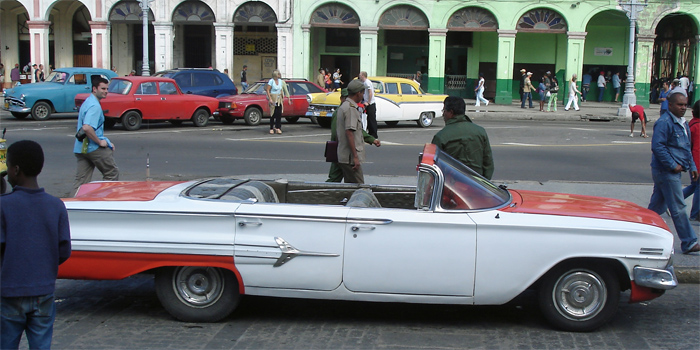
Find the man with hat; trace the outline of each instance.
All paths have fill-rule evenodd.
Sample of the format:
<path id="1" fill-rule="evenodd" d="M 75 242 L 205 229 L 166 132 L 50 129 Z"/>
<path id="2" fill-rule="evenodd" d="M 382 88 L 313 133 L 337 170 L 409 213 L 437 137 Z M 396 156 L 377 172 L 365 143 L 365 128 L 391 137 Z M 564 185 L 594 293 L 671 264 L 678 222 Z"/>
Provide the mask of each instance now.
<path id="1" fill-rule="evenodd" d="M 684 254 L 700 252 L 697 236 L 693 230 L 690 223 L 683 194 L 682 173 L 688 171 L 693 182 L 698 180 L 698 172 L 691 153 L 690 131 L 684 116 L 687 106 L 687 95 L 684 89 L 678 87 L 668 93 L 668 109 L 654 124 L 654 132 L 652 138 L 652 159 L 651 164 L 654 186 L 648 209 L 662 215 L 668 209 L 681 242 L 681 249 Z"/>
<path id="2" fill-rule="evenodd" d="M 347 86 L 348 96 L 344 103 L 340 105 L 337 111 L 337 123 L 335 131 L 338 142 L 338 164 L 342 171 L 346 183 L 364 183 L 364 178 L 361 163 L 365 161 L 365 156 L 362 131 L 363 127 L 361 115 L 358 109 L 358 103 L 363 100 L 365 85 L 358 79 L 354 79 Z"/>
<path id="3" fill-rule="evenodd" d="M 522 76 L 521 76 L 519 88 L 520 99 L 522 100 L 523 96 L 524 82 L 525 84 L 526 75 L 526 71 L 525 69 L 521 69 L 520 72 Z"/>
<path id="4" fill-rule="evenodd" d="M 521 103 L 521 108 L 526 108 L 525 105 L 526 99 L 529 100 L 529 108 L 533 108 L 532 97 L 532 92 L 535 88 L 534 87 L 531 83 L 531 79 L 529 78 L 531 77 L 533 73 L 531 72 L 527 72 L 524 79 L 523 88 L 523 93 Z"/>
<path id="5" fill-rule="evenodd" d="M 343 178 L 344 178 L 342 169 L 340 167 L 337 162 L 332 162 L 329 172 L 328 178 L 325 182 L 342 182 Z M 331 124 L 331 141 L 338 141 L 336 133 L 338 108 L 336 109 L 332 115 Z M 368 144 L 372 144 L 379 148 L 381 144 L 380 140 L 376 139 L 371 135 L 364 130 L 362 130 L 363 138 L 364 142 Z M 340 102 L 341 106 L 345 102 L 348 96 L 348 89 L 344 87 L 341 91 Z"/>

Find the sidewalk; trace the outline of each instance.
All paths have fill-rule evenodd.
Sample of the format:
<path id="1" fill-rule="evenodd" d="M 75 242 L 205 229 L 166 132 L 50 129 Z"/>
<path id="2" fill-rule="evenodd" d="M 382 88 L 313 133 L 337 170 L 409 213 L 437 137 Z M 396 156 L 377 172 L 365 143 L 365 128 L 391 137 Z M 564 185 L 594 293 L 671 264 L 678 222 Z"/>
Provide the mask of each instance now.
<path id="1" fill-rule="evenodd" d="M 571 107 L 569 111 L 565 111 L 561 101 L 557 101 L 557 112 L 539 112 L 539 101 L 533 101 L 533 108 L 521 108 L 519 100 L 513 100 L 510 105 L 497 104 L 491 103 L 487 106 L 483 104 L 479 107 L 474 106 L 476 100 L 470 99 L 465 99 L 466 105 L 466 114 L 471 118 L 476 120 L 480 119 L 505 120 L 536 120 L 577 121 L 585 120 L 630 122 L 632 117 L 618 116 L 618 110 L 622 105 L 621 101 L 617 103 L 609 102 L 598 102 L 592 101 L 579 103 L 580 110 L 576 111 Z M 650 120 L 658 119 L 659 104 L 653 104 L 647 109 L 645 109 Z M 688 110 L 686 117 L 691 119 L 691 114 Z M 568 95 L 567 99 L 564 103 L 568 102 Z"/>
<path id="2" fill-rule="evenodd" d="M 543 183 L 532 181 L 505 182 L 494 179 L 494 184 L 505 184 L 512 189 L 532 190 L 546 192 L 557 192 L 614 198 L 631 202 L 646 208 L 653 188 L 648 184 L 608 183 L 597 183 L 549 181 Z M 700 283 L 700 257 L 697 253 L 685 255 L 681 253 L 680 242 L 676 235 L 675 240 L 674 268 L 680 283 Z M 327 174 L 267 174 L 263 175 L 252 175 L 240 176 L 240 178 L 279 179 L 284 179 L 300 181 L 323 182 L 327 179 Z M 369 184 L 407 185 L 416 186 L 417 177 L 405 176 L 371 176 L 365 175 L 365 182 Z M 671 218 L 665 214 L 661 216 L 675 235 L 675 229 Z M 700 232 L 700 224 L 692 221 L 692 226 L 696 231 L 696 233 Z M 690 197 L 686 203 L 690 208 Z"/>

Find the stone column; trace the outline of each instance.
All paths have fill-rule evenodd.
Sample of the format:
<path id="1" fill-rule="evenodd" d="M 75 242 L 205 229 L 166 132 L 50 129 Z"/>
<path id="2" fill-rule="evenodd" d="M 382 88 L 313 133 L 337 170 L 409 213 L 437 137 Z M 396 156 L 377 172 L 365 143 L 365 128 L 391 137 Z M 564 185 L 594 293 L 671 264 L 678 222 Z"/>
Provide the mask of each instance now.
<path id="1" fill-rule="evenodd" d="M 652 68 L 654 57 L 654 43 L 656 36 L 655 34 L 637 34 L 637 52 L 635 60 L 635 93 L 637 98 L 636 103 L 645 107 L 649 107 L 649 97 L 652 72 Z"/>
<path id="2" fill-rule="evenodd" d="M 173 63 L 173 58 L 174 28 L 173 24 L 170 22 L 153 22 L 154 30 L 155 57 L 154 58 L 155 65 L 154 70 L 156 72 L 174 68 Z"/>
<path id="3" fill-rule="evenodd" d="M 214 23 L 215 35 L 215 59 L 214 57 L 215 64 L 214 68 L 215 68 L 222 72 L 225 69 L 229 69 L 229 72 L 233 72 L 233 53 L 234 49 L 233 44 L 234 26 L 233 22 L 217 23 Z"/>
<path id="4" fill-rule="evenodd" d="M 699 79 L 700 81 L 700 35 L 696 35 L 696 43 L 695 49 L 696 47 L 694 70 L 690 72 L 691 76 L 693 77 L 692 81 L 693 85 L 693 101 L 689 101 L 689 105 L 693 106 L 695 101 L 699 100 L 700 95 L 700 91 L 697 90 L 700 88 Z"/>
<path id="5" fill-rule="evenodd" d="M 279 70 L 282 77 L 291 78 L 293 74 L 292 67 L 293 69 L 293 48 L 292 23 L 276 23 L 277 31 L 277 69 Z M 262 76 L 265 76 L 264 72 Z"/>
<path id="6" fill-rule="evenodd" d="M 91 28 L 92 44 L 92 66 L 98 68 L 103 68 L 110 69 L 110 44 L 109 35 L 110 29 L 109 22 L 105 21 L 88 21 Z"/>
<path id="7" fill-rule="evenodd" d="M 9 88 L 11 84 L 10 72 L 16 64 L 22 65 L 19 61 L 19 48 L 17 14 L 13 11 L 0 11 L 0 25 L 2 25 L 2 29 L 0 32 L 0 50 L 2 50 L 2 62 L 4 65 L 5 72 L 4 81 L 0 81 L 0 91 L 4 88 Z"/>
<path id="8" fill-rule="evenodd" d="M 316 82 L 315 78 L 317 73 L 318 68 L 314 67 L 314 62 L 312 62 L 311 57 L 315 57 L 311 51 L 311 26 L 308 24 L 301 25 L 302 33 L 302 52 L 300 52 L 298 56 L 300 60 L 303 71 L 299 73 L 299 76 L 308 76 L 310 81 Z M 297 75 L 297 72 L 294 72 L 294 75 Z"/>
<path id="9" fill-rule="evenodd" d="M 433 93 L 440 94 L 444 93 L 444 63 L 446 51 L 446 41 L 447 29 L 437 29 L 429 28 L 429 45 L 428 80 L 427 89 L 429 93 Z"/>
<path id="10" fill-rule="evenodd" d="M 363 27 L 359 27 L 360 33 L 360 71 L 366 71 L 369 76 L 375 76 L 377 69 L 377 51 L 378 27 Z"/>
<path id="11" fill-rule="evenodd" d="M 517 30 L 498 30 L 498 51 L 496 80 L 496 95 L 493 103 L 509 105 L 512 104 L 513 96 L 513 72 L 515 49 L 515 41 Z"/>
<path id="12" fill-rule="evenodd" d="M 49 52 L 49 31 L 50 21 L 27 21 L 26 23 L 29 28 L 30 38 L 30 61 L 38 65 L 43 63 L 45 72 L 48 72 Z M 9 71 L 6 65 L 6 72 L 5 74 L 9 76 Z M 34 78 L 33 73 L 32 75 L 32 81 Z"/>
<path id="13" fill-rule="evenodd" d="M 574 73 L 577 75 L 577 88 L 580 92 L 581 87 L 581 83 L 583 60 L 585 44 L 585 38 L 588 32 L 567 32 L 567 55 L 565 76 L 563 82 L 560 82 L 560 87 L 564 87 L 564 96 L 568 99 L 570 81 Z"/>

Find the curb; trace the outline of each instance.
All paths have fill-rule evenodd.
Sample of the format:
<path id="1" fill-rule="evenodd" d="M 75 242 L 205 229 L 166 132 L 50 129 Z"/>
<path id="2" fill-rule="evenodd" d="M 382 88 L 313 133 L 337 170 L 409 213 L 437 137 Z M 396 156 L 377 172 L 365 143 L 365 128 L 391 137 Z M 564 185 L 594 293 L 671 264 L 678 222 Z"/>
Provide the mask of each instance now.
<path id="1" fill-rule="evenodd" d="M 690 284 L 700 284 L 700 269 L 696 268 L 686 267 L 675 267 L 674 265 L 675 272 L 679 283 Z"/>

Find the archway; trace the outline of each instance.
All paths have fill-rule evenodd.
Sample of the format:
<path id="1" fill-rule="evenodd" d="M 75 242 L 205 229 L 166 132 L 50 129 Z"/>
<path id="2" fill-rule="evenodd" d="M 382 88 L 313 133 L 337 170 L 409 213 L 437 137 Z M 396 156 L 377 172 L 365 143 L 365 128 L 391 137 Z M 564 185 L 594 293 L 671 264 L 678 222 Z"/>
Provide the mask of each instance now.
<path id="1" fill-rule="evenodd" d="M 486 98 L 491 99 L 495 98 L 496 84 L 497 48 L 498 37 L 497 33 L 498 23 L 494 15 L 488 10 L 477 7 L 466 7 L 453 12 L 447 23 L 447 29 L 445 67 L 445 94 L 474 98 L 475 94 L 472 88 L 478 80 L 478 73 L 483 72 L 486 80 L 485 93 Z"/>
<path id="2" fill-rule="evenodd" d="M 186 1 L 178 5 L 174 11 L 172 19 L 175 28 L 174 61 L 175 67 L 204 68 L 213 66 L 213 41 L 214 37 L 213 28 L 213 24 L 216 20 L 213 12 L 206 3 L 198 1 Z"/>
<path id="3" fill-rule="evenodd" d="M 260 1 L 253 1 L 242 4 L 236 11 L 233 18 L 234 26 L 234 65 L 232 75 L 235 81 L 240 82 L 240 73 L 233 73 L 242 71 L 243 64 L 247 66 L 247 79 L 249 83 L 270 76 L 272 71 L 277 68 L 277 29 L 275 25 L 277 21 L 277 16 L 270 6 Z"/>
<path id="4" fill-rule="evenodd" d="M 126 0 L 116 3 L 109 13 L 109 20 L 111 24 L 111 41 L 112 45 L 111 54 L 112 54 L 111 61 L 116 68 L 119 75 L 128 75 L 132 69 L 140 76 L 143 64 L 143 12 L 138 2 L 134 0 Z M 149 67 L 155 67 L 155 35 L 153 26 L 154 16 L 149 8 L 148 42 L 149 46 L 148 51 L 149 63 Z"/>
<path id="5" fill-rule="evenodd" d="M 342 86 L 346 86 L 362 69 L 360 65 L 360 34 L 359 29 L 360 23 L 358 15 L 348 6 L 338 3 L 328 3 L 317 8 L 313 13 L 310 20 L 311 34 L 312 50 L 313 67 L 324 68 L 333 72 L 340 68 Z"/>
<path id="6" fill-rule="evenodd" d="M 378 25 L 380 46 L 385 47 L 387 59 L 385 69 L 386 75 L 411 79 L 419 71 L 423 74 L 422 82 L 427 80 L 428 76 L 429 56 L 429 36 L 428 32 L 429 22 L 424 13 L 415 7 L 408 5 L 399 5 L 388 9 L 381 15 Z M 408 36 L 406 31 L 412 31 Z"/>
<path id="7" fill-rule="evenodd" d="M 654 44 L 654 60 L 652 69 L 652 73 L 661 79 L 669 80 L 677 77 L 678 74 L 685 75 L 689 77 L 697 77 L 698 73 L 698 68 L 695 64 L 699 59 L 696 57 L 698 28 L 694 20 L 688 15 L 678 13 L 674 13 L 664 17 L 659 23 L 656 28 L 656 36 Z"/>
<path id="8" fill-rule="evenodd" d="M 607 82 L 602 101 L 612 101 L 616 96 L 611 82 L 612 76 L 618 73 L 621 80 L 625 80 L 628 62 L 630 21 L 623 11 L 609 10 L 598 13 L 589 20 L 586 27 L 586 37 L 583 67 L 583 74 L 581 81 L 583 85 L 582 94 L 583 99 L 597 100 L 599 90 L 596 82 L 601 72 L 605 72 L 605 77 Z M 621 100 L 624 93 L 624 86 L 621 86 L 619 100 Z M 587 82 L 590 90 L 586 91 Z"/>

